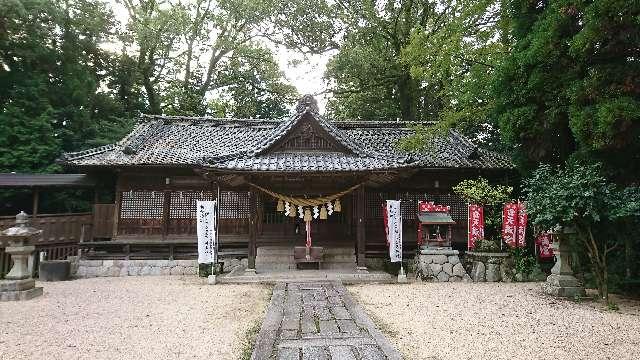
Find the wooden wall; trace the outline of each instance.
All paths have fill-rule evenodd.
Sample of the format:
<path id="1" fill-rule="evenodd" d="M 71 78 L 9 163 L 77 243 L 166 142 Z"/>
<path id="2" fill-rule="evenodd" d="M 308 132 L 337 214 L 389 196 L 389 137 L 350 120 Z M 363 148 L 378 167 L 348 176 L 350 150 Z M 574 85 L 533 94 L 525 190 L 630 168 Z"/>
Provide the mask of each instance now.
<path id="1" fill-rule="evenodd" d="M 153 173 L 149 174 L 123 173 L 118 177 L 115 210 L 117 214 L 113 224 L 118 240 L 137 239 L 176 241 L 196 241 L 195 200 L 213 200 L 216 196 L 216 185 L 198 175 Z M 364 190 L 364 238 L 367 256 L 385 255 L 385 242 L 381 208 L 385 199 L 402 199 L 405 250 L 412 251 L 416 248 L 417 202 L 423 200 L 451 206 L 452 217 L 457 223 L 454 227 L 454 246 L 464 249 L 466 242 L 466 204 L 456 195 L 452 193 L 451 187 L 463 179 L 476 177 L 477 173 L 442 171 L 421 171 L 407 178 L 402 178 L 390 184 L 376 188 L 369 187 Z M 304 223 L 297 218 L 289 218 L 275 211 L 276 201 L 269 196 L 247 187 L 223 187 L 221 191 L 220 241 L 223 245 L 226 241 L 245 245 L 250 235 L 250 198 L 252 192 L 256 194 L 257 206 L 255 210 L 257 220 L 256 235 L 257 246 L 276 245 L 297 245 L 305 243 Z M 312 225 L 312 238 L 316 244 L 356 246 L 357 222 L 357 204 L 355 194 L 350 194 L 343 198 L 343 212 L 332 216 L 326 221 L 315 221 Z M 314 188 L 314 182 L 326 193 L 331 191 L 326 183 L 316 181 L 303 180 L 308 188 Z M 354 178 L 352 174 L 336 182 L 336 192 L 347 186 L 340 181 Z M 287 188 L 281 183 L 274 183 L 273 187 L 279 189 Z M 262 178 L 261 185 L 266 185 L 267 178 Z"/>

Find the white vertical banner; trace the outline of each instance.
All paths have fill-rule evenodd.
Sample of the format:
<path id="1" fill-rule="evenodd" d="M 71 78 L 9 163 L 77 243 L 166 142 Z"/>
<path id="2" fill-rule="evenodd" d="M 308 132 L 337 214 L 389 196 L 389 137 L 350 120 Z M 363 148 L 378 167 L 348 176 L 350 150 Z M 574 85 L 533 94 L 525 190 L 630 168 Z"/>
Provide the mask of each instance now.
<path id="1" fill-rule="evenodd" d="M 390 262 L 402 262 L 402 218 L 400 202 L 399 200 L 387 200 L 388 231 L 387 238 L 389 246 Z"/>
<path id="2" fill-rule="evenodd" d="M 207 264 L 214 263 L 217 259 L 216 253 L 217 249 L 217 231 L 216 227 L 217 201 L 196 201 L 197 213 L 197 226 L 198 248 L 198 263 L 203 264 Z"/>

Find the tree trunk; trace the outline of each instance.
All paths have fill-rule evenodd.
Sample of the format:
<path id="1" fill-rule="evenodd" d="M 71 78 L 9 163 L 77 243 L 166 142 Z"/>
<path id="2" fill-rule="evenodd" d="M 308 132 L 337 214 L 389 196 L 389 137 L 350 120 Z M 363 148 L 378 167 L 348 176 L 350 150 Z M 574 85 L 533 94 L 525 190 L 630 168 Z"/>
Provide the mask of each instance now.
<path id="1" fill-rule="evenodd" d="M 148 101 L 149 105 L 149 114 L 161 114 L 161 110 L 160 101 L 153 84 L 149 77 L 143 74 L 143 85 L 147 94 Z"/>
<path id="2" fill-rule="evenodd" d="M 606 300 L 608 304 L 608 277 L 607 260 L 606 262 L 607 255 L 606 242 L 604 242 L 602 251 L 594 236 L 590 225 L 585 225 L 584 230 L 580 226 L 576 226 L 579 235 L 588 251 L 591 266 L 597 285 L 600 298 Z"/>
<path id="3" fill-rule="evenodd" d="M 416 81 L 412 79 L 409 73 L 405 72 L 400 77 L 397 82 L 398 92 L 398 100 L 402 118 L 403 121 L 416 121 L 417 99 L 416 101 L 417 91 Z"/>

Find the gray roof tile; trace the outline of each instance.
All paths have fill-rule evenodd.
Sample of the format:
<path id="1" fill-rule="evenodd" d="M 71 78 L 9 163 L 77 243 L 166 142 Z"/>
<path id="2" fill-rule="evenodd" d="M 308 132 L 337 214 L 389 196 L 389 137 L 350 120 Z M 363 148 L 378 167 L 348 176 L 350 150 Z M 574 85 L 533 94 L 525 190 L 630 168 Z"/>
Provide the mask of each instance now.
<path id="1" fill-rule="evenodd" d="M 467 138 L 452 130 L 447 136 L 439 137 L 425 151 L 409 154 L 398 149 L 397 144 L 400 139 L 413 133 L 407 123 L 389 122 L 330 122 L 314 112 L 310 113 L 318 124 L 351 153 L 329 152 L 269 152 L 270 147 L 283 137 L 309 109 L 284 120 L 191 118 L 187 117 L 144 116 L 129 135 L 116 144 L 63 155 L 60 162 L 75 167 L 96 166 L 203 166 L 208 168 L 247 171 L 306 171 L 310 172 L 335 171 L 383 170 L 410 167 L 493 168 L 513 168 L 511 161 L 504 155 L 479 148 Z"/>

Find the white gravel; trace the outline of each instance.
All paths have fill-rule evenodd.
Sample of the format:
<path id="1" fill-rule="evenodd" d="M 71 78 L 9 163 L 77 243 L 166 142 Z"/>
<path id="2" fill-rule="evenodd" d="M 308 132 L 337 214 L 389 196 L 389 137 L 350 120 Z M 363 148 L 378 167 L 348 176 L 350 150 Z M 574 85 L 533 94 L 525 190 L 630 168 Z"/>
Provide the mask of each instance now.
<path id="1" fill-rule="evenodd" d="M 617 359 L 640 359 L 640 319 L 637 309 L 621 309 L 622 313 L 608 311 L 597 305 L 556 299 L 542 295 L 539 283 L 504 284 L 500 283 L 471 284 L 459 283 L 413 283 L 408 285 L 366 285 L 350 287 L 351 291 L 384 332 L 407 359 Z"/>
<path id="2" fill-rule="evenodd" d="M 240 357 L 247 330 L 262 320 L 270 292 L 269 287 L 258 285 L 205 285 L 196 277 L 150 277 L 100 278 L 37 284 L 44 287 L 44 296 L 24 302 L 0 302 L 0 359 L 174 359 L 236 359 Z"/>

